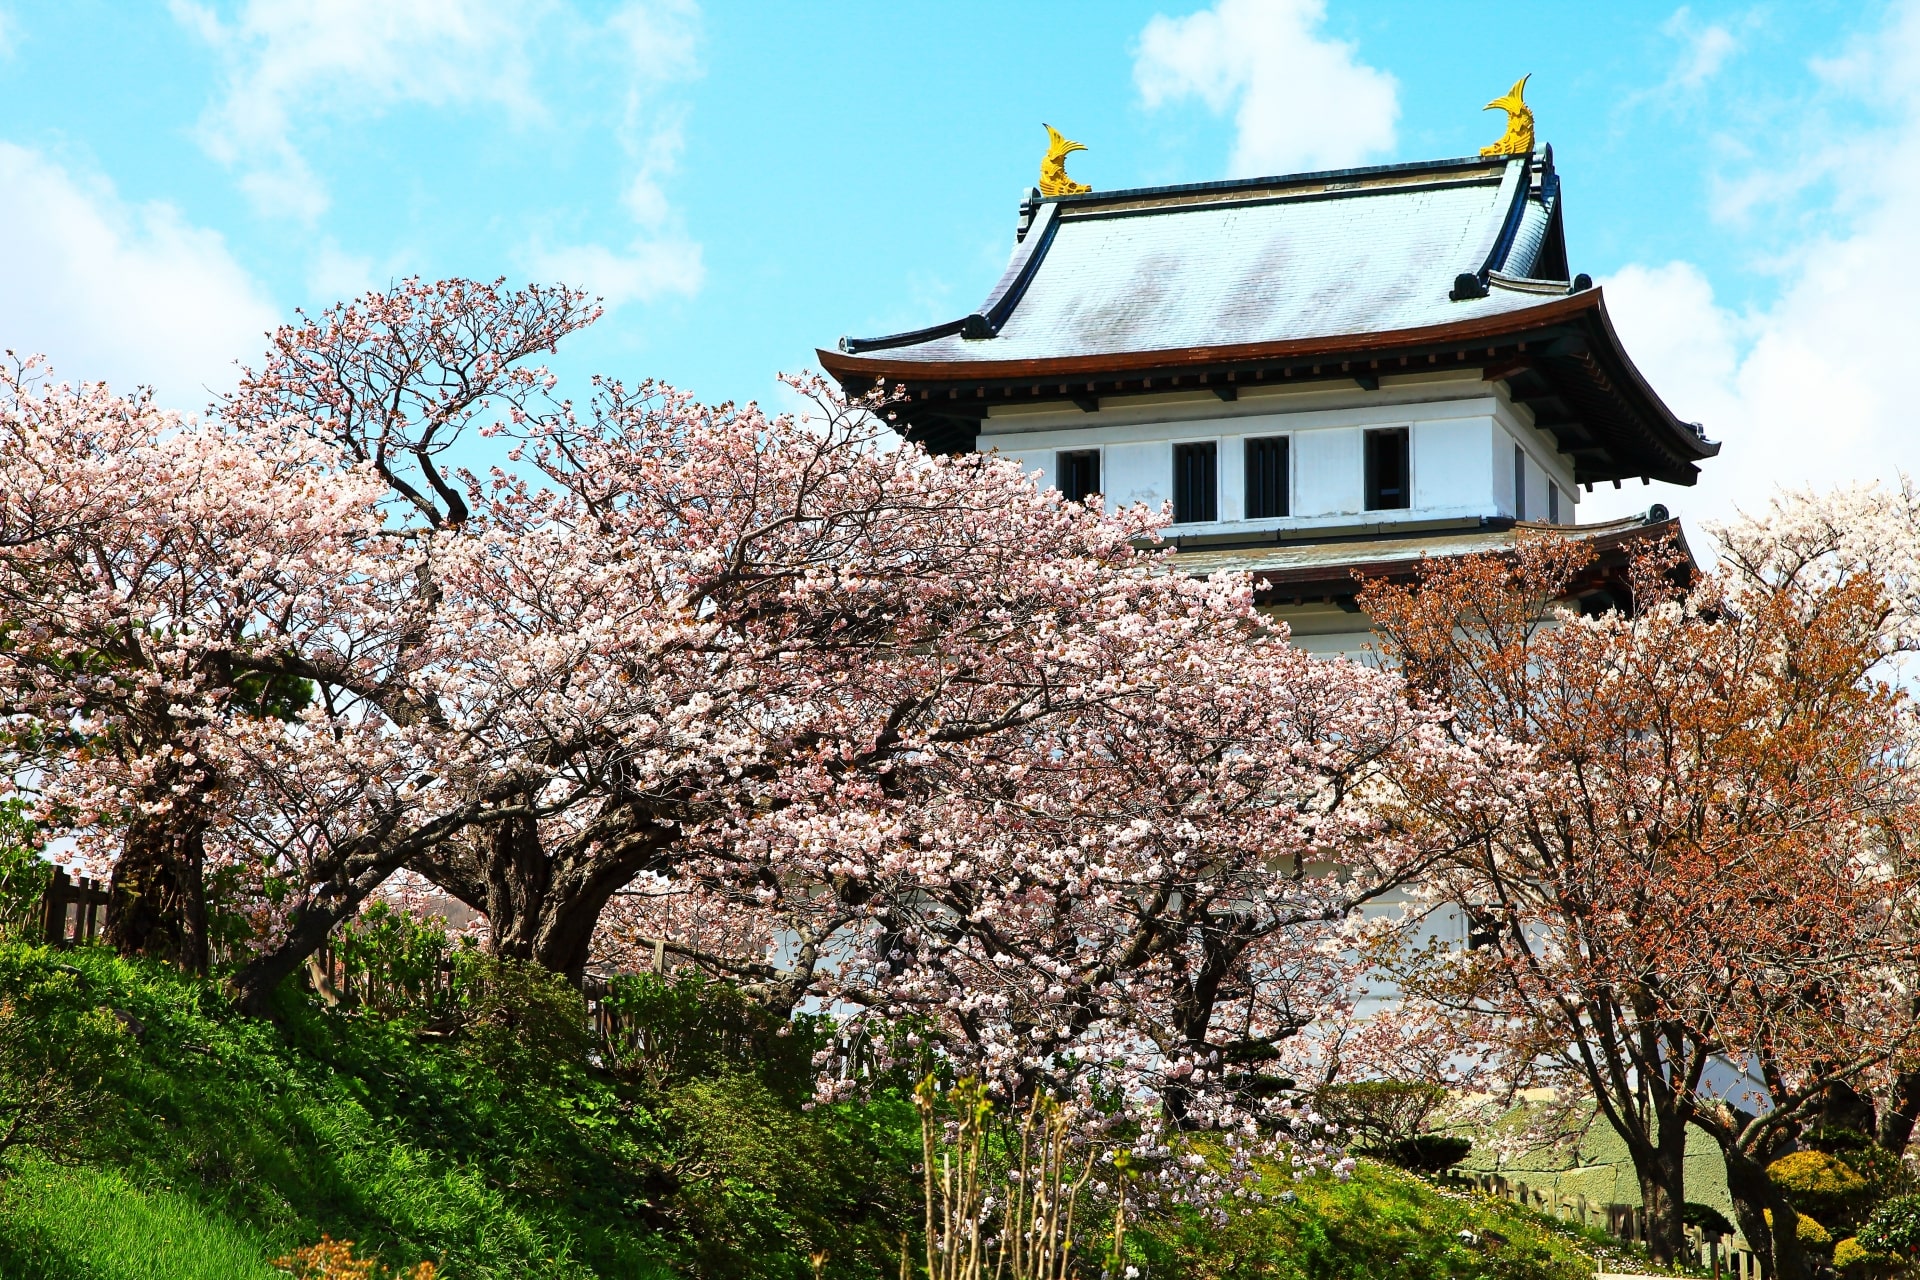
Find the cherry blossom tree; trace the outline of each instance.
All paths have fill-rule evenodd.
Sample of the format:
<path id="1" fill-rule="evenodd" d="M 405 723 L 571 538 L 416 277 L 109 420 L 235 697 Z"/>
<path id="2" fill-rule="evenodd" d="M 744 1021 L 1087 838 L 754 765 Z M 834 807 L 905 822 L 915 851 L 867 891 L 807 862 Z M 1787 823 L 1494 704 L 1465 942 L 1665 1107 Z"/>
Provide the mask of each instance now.
<path id="1" fill-rule="evenodd" d="M 948 1047 L 1022 1087 L 1126 1068 L 1193 1123 L 1222 1113 L 1218 1097 L 1272 1093 L 1276 1046 L 1343 1001 L 1350 914 L 1428 856 L 1372 803 L 1400 759 L 1439 749 L 1429 717 L 1410 708 L 1391 676 L 1300 656 L 1256 616 L 1245 580 L 1191 581 L 1142 550 L 1161 516 L 1061 502 L 1003 460 L 893 447 L 880 399 L 851 404 L 817 381 L 795 384 L 816 406 L 806 417 L 698 403 L 663 386 L 605 381 L 578 407 L 531 360 L 593 315 L 568 291 L 409 282 L 280 330 L 265 364 L 200 422 L 91 389 L 15 395 L 22 444 L 7 460 L 7 588 L 21 604 L 6 689 L 39 754 L 15 769 L 54 823 L 131 877 L 134 824 L 157 812 L 192 834 L 157 860 L 169 868 L 214 863 L 244 894 L 256 931 L 234 985 L 254 1009 L 397 869 L 408 866 L 484 913 L 491 947 L 579 976 L 606 906 L 666 885 L 704 924 L 674 942 L 752 983 L 779 1009 L 813 999 L 857 1018 L 920 1013 Z M 478 476 L 450 466 L 449 450 L 490 437 L 510 447 L 502 466 Z M 188 917 L 200 888 L 189 882 L 170 911 Z M 34 481 L 45 454 L 72 473 Z"/>
<path id="2" fill-rule="evenodd" d="M 327 630 L 331 619 L 361 608 L 365 574 L 352 565 L 353 547 L 376 528 L 371 488 L 298 435 L 270 431 L 246 435 L 198 429 L 140 397 L 119 398 L 100 385 L 57 385 L 30 363 L 0 374 L 0 586 L 7 622 L 0 658 L 0 703 L 9 719 L 9 777 L 34 789 L 48 823 L 78 841 L 81 854 L 114 868 L 107 938 L 126 951 L 159 955 L 204 970 L 208 947 L 204 880 L 210 842 L 232 798 L 221 754 L 227 728 L 255 723 L 280 725 L 301 710 L 307 690 L 237 664 L 234 644 L 270 616 L 287 635 Z"/>

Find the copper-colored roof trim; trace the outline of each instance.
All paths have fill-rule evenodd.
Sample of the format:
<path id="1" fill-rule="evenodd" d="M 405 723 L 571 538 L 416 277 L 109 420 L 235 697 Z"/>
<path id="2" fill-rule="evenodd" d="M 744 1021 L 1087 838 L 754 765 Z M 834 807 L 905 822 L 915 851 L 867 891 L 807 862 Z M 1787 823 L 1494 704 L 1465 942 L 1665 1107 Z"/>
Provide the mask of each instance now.
<path id="1" fill-rule="evenodd" d="M 973 382 L 995 379 L 1099 376 L 1110 373 L 1355 354 L 1392 348 L 1473 343 L 1520 335 L 1538 328 L 1599 313 L 1609 339 L 1615 339 L 1610 324 L 1606 324 L 1601 289 L 1595 288 L 1552 302 L 1474 320 L 1417 328 L 1235 345 L 1178 348 L 1006 361 L 921 361 L 850 355 L 818 348 L 822 367 L 837 378 L 867 377 L 914 383 Z"/>

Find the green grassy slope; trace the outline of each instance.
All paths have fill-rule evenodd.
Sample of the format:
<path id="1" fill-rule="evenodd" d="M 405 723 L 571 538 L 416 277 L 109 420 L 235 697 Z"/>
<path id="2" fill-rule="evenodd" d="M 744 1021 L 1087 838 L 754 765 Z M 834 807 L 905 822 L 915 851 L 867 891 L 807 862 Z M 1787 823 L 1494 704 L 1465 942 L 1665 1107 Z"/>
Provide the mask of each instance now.
<path id="1" fill-rule="evenodd" d="M 266 1242 L 256 1233 L 177 1194 L 164 1191 L 142 1192 L 113 1170 L 59 1167 L 29 1159 L 0 1191 L 0 1275 L 31 1280 L 268 1280 L 281 1275 L 269 1266 Z"/>
<path id="2" fill-rule="evenodd" d="M 0 1002 L 36 983 L 74 1005 L 108 1012 L 125 1029 L 103 1085 L 105 1094 L 68 1166 L 15 1152 L 0 1190 L 0 1275 L 10 1280 L 191 1280 L 272 1275 L 267 1261 L 327 1234 L 357 1241 L 395 1267 L 431 1258 L 448 1280 L 536 1277 L 810 1277 L 809 1253 L 825 1250 L 830 1277 L 896 1276 L 898 1231 L 916 1225 L 918 1129 L 912 1106 L 891 1096 L 860 1107 L 805 1109 L 750 1074 L 709 1069 L 690 1080 L 644 1087 L 589 1068 L 564 1000 L 543 1025 L 537 1007 L 512 1026 L 442 1039 L 407 1021 L 327 1012 L 290 996 L 277 1023 L 236 1018 L 212 985 L 89 949 L 60 953 L 0 943 Z M 1592 1243 L 1514 1207 L 1448 1192 L 1366 1162 L 1352 1181 L 1275 1182 L 1295 1197 L 1218 1225 L 1187 1214 L 1137 1228 L 1134 1254 L 1149 1277 L 1576 1279 L 1594 1272 Z"/>
<path id="3" fill-rule="evenodd" d="M 908 1172 L 904 1109 L 891 1126 L 843 1113 L 802 1114 L 750 1077 L 723 1075 L 659 1091 L 628 1088 L 587 1067 L 578 1046 L 541 1044 L 539 1026 L 524 1025 L 442 1041 L 403 1021 L 333 1014 L 289 998 L 277 1023 L 237 1018 L 212 985 L 92 949 L 58 952 L 0 943 L 0 996 L 55 977 L 73 1001 L 108 1010 L 127 1027 L 84 1142 L 85 1166 L 121 1179 L 96 1184 L 97 1193 L 135 1213 L 117 1187 L 163 1216 L 190 1205 L 210 1224 L 231 1223 L 264 1260 L 328 1234 L 361 1242 L 396 1266 L 430 1258 L 459 1280 L 532 1277 L 655 1277 L 698 1265 L 716 1275 L 805 1274 L 807 1251 L 824 1244 L 850 1263 L 893 1238 L 893 1187 Z M 49 1207 L 81 1187 L 15 1158 L 16 1174 L 0 1192 L 0 1260 L 7 1280 L 36 1274 L 19 1257 L 82 1254 L 47 1233 L 87 1230 L 82 1216 L 63 1229 Z"/>

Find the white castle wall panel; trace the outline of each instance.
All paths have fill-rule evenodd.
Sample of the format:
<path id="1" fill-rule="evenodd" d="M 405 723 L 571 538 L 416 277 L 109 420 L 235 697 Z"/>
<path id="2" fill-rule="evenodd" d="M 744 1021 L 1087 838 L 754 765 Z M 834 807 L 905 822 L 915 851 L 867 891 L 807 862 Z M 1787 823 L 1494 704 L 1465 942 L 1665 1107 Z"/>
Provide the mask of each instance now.
<path id="1" fill-rule="evenodd" d="M 1172 442 L 1167 439 L 1134 443 L 1108 444 L 1103 451 L 1102 484 L 1109 501 L 1123 506 L 1138 502 L 1155 508 L 1171 500 L 1172 462 Z"/>
<path id="2" fill-rule="evenodd" d="M 1495 431 L 1492 417 L 1418 423 L 1413 425 L 1411 442 L 1413 493 L 1413 506 L 1424 511 L 1461 510 L 1479 513 L 1495 509 L 1492 454 Z"/>
<path id="3" fill-rule="evenodd" d="M 1316 527 L 1514 514 L 1512 447 L 1520 443 L 1531 465 L 1526 514 L 1535 521 L 1546 518 L 1548 481 L 1561 486 L 1563 521 L 1572 523 L 1577 495 L 1571 458 L 1557 452 L 1551 437 L 1533 427 L 1530 411 L 1509 401 L 1502 386 L 1488 386 L 1473 374 L 1386 379 L 1377 393 L 1348 386 L 1246 390 L 1237 402 L 1222 402 L 1208 392 L 1104 399 L 1097 414 L 1050 406 L 994 406 L 977 444 L 1016 461 L 1043 485 L 1055 485 L 1057 452 L 1089 448 L 1101 451 L 1101 488 L 1113 504 L 1140 502 L 1157 507 L 1171 498 L 1173 444 L 1204 439 L 1218 441 L 1218 524 L 1182 526 L 1179 532 Z M 1364 431 L 1402 426 L 1411 428 L 1413 505 L 1404 511 L 1364 511 Z M 1291 516 L 1246 522 L 1244 502 L 1245 441 L 1275 434 L 1290 437 Z"/>
<path id="4" fill-rule="evenodd" d="M 1294 516 L 1303 517 L 1357 514 L 1362 510 L 1364 495 L 1363 432 L 1353 427 L 1298 431 L 1293 435 L 1291 452 L 1294 475 Z"/>

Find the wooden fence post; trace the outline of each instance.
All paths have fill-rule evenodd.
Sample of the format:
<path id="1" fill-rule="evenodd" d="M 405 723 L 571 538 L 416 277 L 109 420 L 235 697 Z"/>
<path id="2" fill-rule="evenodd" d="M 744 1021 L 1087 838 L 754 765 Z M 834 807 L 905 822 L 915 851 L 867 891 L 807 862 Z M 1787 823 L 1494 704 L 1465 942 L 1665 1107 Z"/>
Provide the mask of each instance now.
<path id="1" fill-rule="evenodd" d="M 68 868 L 55 864 L 43 898 L 43 937 L 46 944 L 63 947 L 93 941 L 104 928 L 106 910 L 110 896 L 107 887 L 94 879 L 69 875 Z M 68 906 L 74 907 L 70 923 Z"/>

